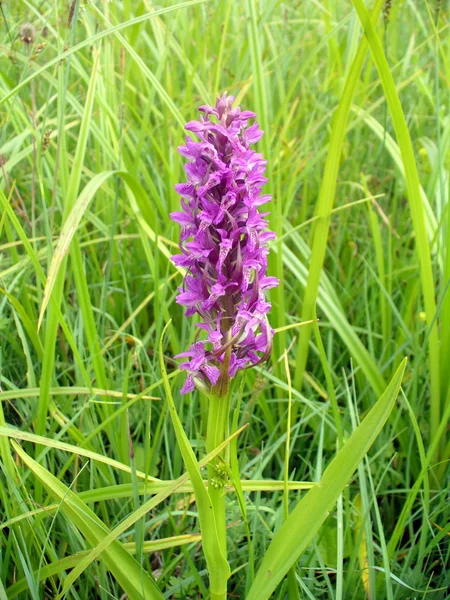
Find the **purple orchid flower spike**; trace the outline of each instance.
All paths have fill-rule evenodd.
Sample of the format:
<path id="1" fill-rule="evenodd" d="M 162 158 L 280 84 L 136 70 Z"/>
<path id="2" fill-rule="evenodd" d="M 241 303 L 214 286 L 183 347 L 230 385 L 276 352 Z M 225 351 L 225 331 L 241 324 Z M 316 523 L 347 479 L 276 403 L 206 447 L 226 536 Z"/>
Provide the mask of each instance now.
<path id="1" fill-rule="evenodd" d="M 188 122 L 185 129 L 196 135 L 200 141 L 193 141 L 188 137 L 178 151 L 190 161 L 185 165 L 188 182 L 177 185 L 175 189 L 180 194 L 182 211 L 171 213 L 171 218 L 182 227 L 180 242 L 181 253 L 171 258 L 174 263 L 187 269 L 187 275 L 177 297 L 177 303 L 186 307 L 186 317 L 197 313 L 203 321 L 196 326 L 208 335 L 207 339 L 194 343 L 188 351 L 177 356 L 191 358 L 179 366 L 188 373 L 181 394 L 195 390 L 195 385 L 212 390 L 218 395 L 226 393 L 230 379 L 235 377 L 238 371 L 251 367 L 267 359 L 271 352 L 273 331 L 268 322 L 267 315 L 271 306 L 265 297 L 266 290 L 278 286 L 278 279 L 267 276 L 268 241 L 275 239 L 275 234 L 267 230 L 266 212 L 260 213 L 257 207 L 270 201 L 270 196 L 261 192 L 267 180 L 264 176 L 266 162 L 261 155 L 249 148 L 264 135 L 257 124 L 248 125 L 248 121 L 256 116 L 253 112 L 232 108 L 234 98 L 225 94 L 217 100 L 215 107 L 200 106 L 201 120 Z"/>

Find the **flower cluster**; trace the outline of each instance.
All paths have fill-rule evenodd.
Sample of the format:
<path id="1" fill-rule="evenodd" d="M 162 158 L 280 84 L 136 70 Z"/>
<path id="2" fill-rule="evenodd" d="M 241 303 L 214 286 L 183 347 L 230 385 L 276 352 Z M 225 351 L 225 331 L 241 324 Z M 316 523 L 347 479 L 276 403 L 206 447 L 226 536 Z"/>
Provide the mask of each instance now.
<path id="1" fill-rule="evenodd" d="M 187 307 L 186 316 L 198 314 L 203 320 L 195 325 L 207 334 L 207 339 L 195 342 L 188 351 L 177 356 L 189 358 L 179 366 L 189 374 L 180 393 L 194 391 L 196 378 L 208 385 L 216 385 L 220 377 L 233 378 L 239 370 L 253 366 L 267 359 L 270 353 L 273 332 L 266 318 L 271 306 L 265 297 L 265 291 L 278 285 L 278 279 L 266 275 L 268 250 L 268 241 L 275 239 L 275 234 L 267 230 L 266 213 L 258 213 L 258 207 L 268 202 L 271 196 L 260 193 L 267 180 L 264 175 L 266 162 L 260 154 L 249 148 L 264 135 L 256 123 L 248 126 L 248 121 L 256 116 L 253 112 L 232 108 L 234 98 L 225 94 L 216 103 L 215 107 L 200 106 L 201 120 L 188 122 L 185 129 L 194 133 L 201 141 L 193 141 L 188 137 L 184 146 L 179 147 L 179 152 L 190 161 L 185 165 L 188 182 L 176 185 L 176 190 L 181 196 L 182 212 L 171 213 L 171 218 L 182 226 L 180 241 L 181 254 L 172 257 L 174 264 L 186 268 L 187 274 L 177 297 L 177 303 Z"/>

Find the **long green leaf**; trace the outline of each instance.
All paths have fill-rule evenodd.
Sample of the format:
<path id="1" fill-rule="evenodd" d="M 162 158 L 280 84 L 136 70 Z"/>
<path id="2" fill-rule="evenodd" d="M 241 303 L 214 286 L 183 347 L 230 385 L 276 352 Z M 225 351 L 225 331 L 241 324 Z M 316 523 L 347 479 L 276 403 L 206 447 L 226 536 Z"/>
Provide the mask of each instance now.
<path id="1" fill-rule="evenodd" d="M 38 328 L 39 329 L 46 309 L 50 300 L 52 292 L 56 282 L 59 271 L 63 262 L 69 251 L 70 245 L 75 235 L 82 218 L 89 206 L 99 188 L 111 177 L 120 177 L 126 184 L 132 193 L 141 211 L 146 222 L 150 225 L 154 220 L 154 215 L 144 189 L 140 183 L 129 173 L 125 171 L 113 170 L 109 170 L 98 174 L 89 181 L 74 203 L 66 220 L 62 228 L 60 236 L 52 258 L 48 273 L 39 317 Z"/>
<path id="2" fill-rule="evenodd" d="M 43 567 L 39 570 L 34 571 L 33 575 L 41 581 L 75 567 L 79 564 L 80 560 L 88 555 L 90 551 L 83 551 L 70 556 L 64 557 Z M 143 553 L 152 553 L 201 541 L 201 535 L 197 534 L 187 534 L 162 539 L 145 541 L 143 545 Z M 4 598 L 13 598 L 18 594 L 28 589 L 28 580 L 24 577 L 9 587 L 6 591 L 8 595 Z M 136 544 L 132 542 L 123 543 L 123 548 L 127 550 L 130 554 L 134 554 L 136 550 Z"/>
<path id="3" fill-rule="evenodd" d="M 19 445 L 13 442 L 15 450 L 22 460 L 42 483 L 50 494 L 61 502 L 61 509 L 91 545 L 95 546 L 108 535 L 109 530 L 88 506 L 79 499 L 77 495 L 68 488 L 55 477 L 25 453 Z M 118 541 L 114 541 L 111 545 L 107 547 L 101 557 L 102 560 L 131 600 L 149 599 L 162 600 L 163 596 L 150 577 L 140 566 L 136 561 Z"/>
<path id="4" fill-rule="evenodd" d="M 50 396 L 93 395 L 102 397 L 117 398 L 121 399 L 125 396 L 122 392 L 94 387 L 90 388 L 79 386 L 62 386 L 55 388 L 50 388 L 49 392 Z M 0 399 L 4 400 L 8 400 L 20 398 L 31 398 L 39 396 L 39 388 L 35 388 L 19 388 L 0 392 Z M 137 394 L 127 393 L 125 397 L 131 400 L 137 399 L 146 400 L 160 400 L 160 398 L 147 395 L 148 394 Z M 158 387 L 153 384 L 151 388 Z"/>
<path id="5" fill-rule="evenodd" d="M 107 171 L 98 174 L 87 184 L 75 202 L 64 224 L 56 247 L 50 265 L 38 322 L 38 331 L 41 326 L 44 314 L 49 302 L 58 273 L 62 263 L 68 252 L 71 241 L 85 212 L 97 191 L 101 186 L 110 176 L 114 174 L 114 171 Z"/>
<path id="6" fill-rule="evenodd" d="M 46 324 L 44 348 L 44 355 L 40 383 L 40 391 L 36 422 L 36 433 L 41 435 L 45 432 L 49 401 L 49 396 L 48 392 L 51 386 L 53 376 L 55 357 L 55 347 L 59 320 L 58 315 L 62 300 L 64 284 L 66 262 L 64 261 L 58 270 L 52 290 L 52 303 Z M 84 159 L 86 152 L 89 135 L 91 118 L 95 101 L 95 94 L 100 57 L 100 50 L 98 50 L 95 57 L 86 97 L 85 105 L 79 131 L 72 167 L 66 189 L 64 189 L 65 200 L 63 213 L 66 220 L 76 199 L 80 184 Z M 44 292 L 44 303 L 50 296 L 47 289 L 47 296 Z M 106 386 L 103 381 L 99 381 L 100 385 Z"/>
<path id="7" fill-rule="evenodd" d="M 130 467 L 116 460 L 104 455 L 93 452 L 84 448 L 80 448 L 69 444 L 27 432 L 20 431 L 11 427 L 0 427 L 0 437 L 8 437 L 14 439 L 31 442 L 41 446 L 45 446 L 50 447 L 67 452 L 85 457 L 108 465 L 119 470 L 131 473 Z M 151 481 L 158 481 L 158 480 L 137 470 L 137 476 Z"/>
<path id="8" fill-rule="evenodd" d="M 33 70 L 32 74 L 23 80 L 12 90 L 0 99 L 0 105 L 8 100 L 26 86 L 34 79 L 46 70 L 59 63 L 64 59 L 78 52 L 83 48 L 94 44 L 95 42 L 115 33 L 166 13 L 179 9 L 206 2 L 206 0 L 192 0 L 190 1 L 159 9 L 149 13 L 122 22 L 116 25 L 95 34 L 85 39 L 81 42 L 69 48 L 52 59 L 47 62 L 40 68 Z"/>
<path id="9" fill-rule="evenodd" d="M 351 110 L 361 118 L 367 125 L 384 144 L 401 175 L 405 178 L 405 171 L 399 146 L 393 138 L 373 116 L 367 111 L 357 106 L 353 105 Z M 438 226 L 437 220 L 424 189 L 420 184 L 420 192 L 425 214 L 427 232 L 430 243 L 435 239 Z"/>
<path id="10" fill-rule="evenodd" d="M 310 321 L 314 315 L 321 274 L 324 262 L 331 219 L 331 213 L 334 201 L 342 149 L 353 97 L 369 44 L 365 37 L 361 40 L 358 50 L 347 77 L 338 107 L 333 117 L 331 137 L 316 211 L 318 219 L 315 225 L 310 265 L 300 321 Z M 295 390 L 301 388 L 308 355 L 309 342 L 313 326 L 306 326 L 300 331 L 299 336 L 294 383 Z M 383 6 L 385 0 L 377 0 L 372 13 L 372 20 L 376 22 Z"/>
<path id="11" fill-rule="evenodd" d="M 420 265 L 420 273 L 427 323 L 430 332 L 428 340 L 431 393 L 430 428 L 431 438 L 435 435 L 440 423 L 440 393 L 440 358 L 438 325 L 435 318 L 436 314 L 435 289 L 430 250 L 427 234 L 424 205 L 422 200 L 420 182 L 411 139 L 397 89 L 379 38 L 362 0 L 352 0 L 364 30 L 384 89 L 402 158 L 408 192 L 408 196 L 416 239 L 416 249 Z"/>
<path id="12" fill-rule="evenodd" d="M 309 546 L 359 464 L 368 451 L 383 427 L 391 412 L 399 392 L 407 360 L 405 358 L 398 368 L 386 390 L 324 472 L 319 486 L 310 490 L 299 503 L 275 535 L 265 555 L 246 600 L 264 600 L 270 597 L 276 587 L 302 554 Z"/>
<path id="13" fill-rule="evenodd" d="M 122 498 L 131 498 L 135 492 L 133 484 L 121 484 L 79 492 L 78 496 L 85 502 L 90 503 L 111 500 L 116 500 Z M 285 490 L 285 484 L 283 481 L 271 480 L 241 480 L 237 482 L 241 487 L 243 492 L 279 492 Z M 147 495 L 156 494 L 165 491 L 173 482 L 173 480 L 158 480 L 152 481 L 149 476 L 150 481 L 140 482 L 137 486 L 137 493 L 140 495 Z M 55 504 L 30 511 L 21 514 L 0 524 L 0 531 L 11 526 L 15 523 L 28 519 L 39 514 L 54 512 L 59 506 Z M 308 490 L 319 485 L 315 482 L 289 481 L 287 485 L 289 491 L 293 491 Z M 188 481 L 176 489 L 177 493 L 181 493 L 192 494 L 194 490 L 192 484 Z M 234 480 L 232 485 L 227 486 L 225 489 L 227 493 L 234 493 L 236 480 Z M 200 461 L 200 465 L 204 464 Z"/>
<path id="14" fill-rule="evenodd" d="M 160 365 L 170 413 L 178 444 L 193 486 L 198 510 L 203 543 L 203 549 L 208 567 L 210 579 L 210 586 L 212 594 L 220 595 L 226 593 L 226 589 L 221 588 L 226 573 L 225 581 L 230 575 L 229 566 L 221 551 L 210 497 L 200 472 L 200 467 L 178 416 L 173 399 L 169 380 L 167 376 L 162 345 L 164 335 L 170 324 L 170 320 L 163 329 L 159 345 Z"/>
<path id="15" fill-rule="evenodd" d="M 170 495 L 178 491 L 188 480 L 190 476 L 188 471 L 175 480 L 167 483 L 165 487 L 156 495 L 141 506 L 125 519 L 113 530 L 85 557 L 80 562 L 71 573 L 67 579 L 64 586 L 63 592 L 76 580 L 95 558 L 99 556 L 111 544 L 122 534 L 153 509 Z M 239 435 L 246 425 L 236 432 L 210 453 L 198 464 L 199 468 L 207 463 L 220 453 L 222 449 L 226 447 L 230 440 Z M 205 539 L 202 544 L 208 543 Z M 54 600 L 59 600 L 60 596 Z"/>
<path id="16" fill-rule="evenodd" d="M 0 287 L 0 293 L 6 296 L 16 311 L 20 318 L 26 331 L 32 342 L 37 354 L 40 360 L 43 356 L 43 350 L 42 343 L 37 332 L 35 327 L 32 321 L 28 315 L 25 309 L 19 301 L 19 300 L 7 291 Z"/>
<path id="17" fill-rule="evenodd" d="M 338 300 L 330 293 L 330 289 L 324 285 L 324 279 L 322 276 L 317 296 L 317 303 L 320 309 L 327 317 L 347 347 L 352 356 L 365 375 L 372 388 L 377 395 L 381 394 L 386 386 L 383 376 L 373 357 L 364 345 L 360 338 L 348 320 Z M 296 277 L 302 286 L 306 286 L 308 278 L 308 269 L 302 261 L 290 248 L 286 246 L 283 253 L 283 261 L 285 265 Z M 302 329 L 309 326 L 305 325 Z"/>
<path id="18" fill-rule="evenodd" d="M 14 212 L 10 205 L 1 188 L 0 189 L 0 204 L 3 208 L 17 233 L 32 264 L 35 270 L 36 276 L 43 285 L 45 285 L 46 278 L 38 259 L 21 223 Z M 59 323 L 69 344 L 77 365 L 81 372 L 86 383 L 90 383 L 90 378 L 85 368 L 74 338 L 61 312 L 59 305 L 52 299 L 51 304 L 58 316 Z"/>

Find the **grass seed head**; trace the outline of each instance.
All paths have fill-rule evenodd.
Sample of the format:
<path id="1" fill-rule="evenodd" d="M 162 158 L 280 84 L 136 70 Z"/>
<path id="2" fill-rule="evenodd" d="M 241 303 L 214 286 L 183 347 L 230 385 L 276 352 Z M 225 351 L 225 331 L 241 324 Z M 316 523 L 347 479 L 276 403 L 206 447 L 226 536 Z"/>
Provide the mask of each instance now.
<path id="1" fill-rule="evenodd" d="M 391 12 L 392 6 L 392 0 L 386 0 L 384 6 L 383 13 L 384 11 L 384 19 L 386 24 L 388 24 L 390 19 Z"/>
<path id="2" fill-rule="evenodd" d="M 22 24 L 19 30 L 19 35 L 22 42 L 27 45 L 31 45 L 35 42 L 37 33 L 36 29 L 33 24 L 27 22 Z"/>

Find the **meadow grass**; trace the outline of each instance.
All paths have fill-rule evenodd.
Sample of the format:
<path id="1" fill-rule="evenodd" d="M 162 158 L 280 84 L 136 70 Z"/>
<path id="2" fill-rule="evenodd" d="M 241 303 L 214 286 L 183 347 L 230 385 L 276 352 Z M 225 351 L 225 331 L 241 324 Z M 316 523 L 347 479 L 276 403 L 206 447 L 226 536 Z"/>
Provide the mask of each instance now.
<path id="1" fill-rule="evenodd" d="M 0 1 L 0 598 L 151 598 L 208 598 L 215 537 L 204 511 L 208 496 L 199 469 L 226 448 L 231 457 L 226 503 L 230 598 L 406 599 L 447 597 L 450 544 L 448 489 L 450 444 L 446 438 L 450 407 L 449 5 L 446 1 L 378 0 L 366 6 L 362 0 L 220 2 L 216 0 L 91 2 L 48 0 Z M 271 228 L 278 234 L 271 247 L 270 274 L 280 278 L 280 286 L 271 292 L 271 322 L 276 331 L 271 361 L 247 372 L 233 389 L 230 421 L 232 437 L 213 451 L 205 439 L 208 404 L 196 393 L 180 397 L 181 380 L 173 357 L 194 341 L 194 319 L 186 319 L 175 298 L 184 273 L 168 260 L 177 250 L 179 228 L 168 216 L 180 206 L 174 185 L 186 179 L 177 147 L 184 142 L 183 124 L 196 117 L 196 108 L 226 91 L 245 109 L 254 110 L 265 134 L 258 147 L 268 160 Z M 280 583 L 269 590 L 264 566 L 280 573 Z M 322 501 L 324 522 L 317 535 L 312 523 Z M 366 457 L 371 434 L 382 430 Z M 401 392 L 396 397 L 407 356 Z"/>

